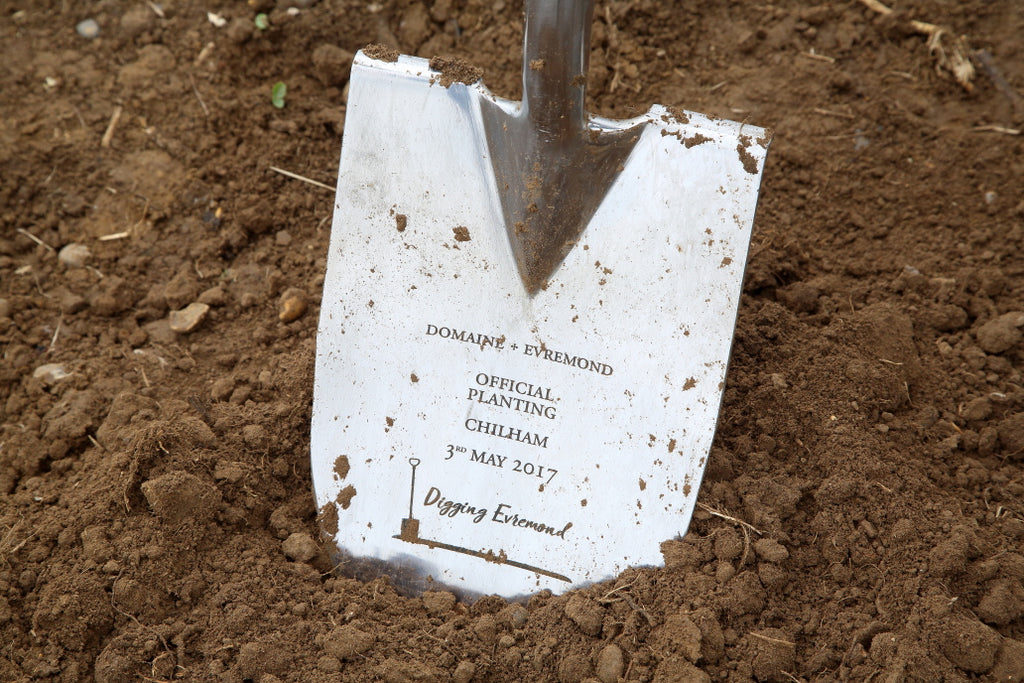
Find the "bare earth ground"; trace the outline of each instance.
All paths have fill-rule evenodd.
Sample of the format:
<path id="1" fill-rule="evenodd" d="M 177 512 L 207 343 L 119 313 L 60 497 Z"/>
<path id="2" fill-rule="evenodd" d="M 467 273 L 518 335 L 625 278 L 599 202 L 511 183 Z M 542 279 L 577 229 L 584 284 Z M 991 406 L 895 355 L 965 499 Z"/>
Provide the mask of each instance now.
<path id="1" fill-rule="evenodd" d="M 666 567 L 629 570 L 615 581 L 559 597 L 540 594 L 523 606 L 488 597 L 468 606 L 443 593 L 404 599 L 386 582 L 333 578 L 316 527 L 307 458 L 315 334 L 332 205 L 331 192 L 269 171 L 276 165 L 333 186 L 344 116 L 344 88 L 351 52 L 374 41 L 416 54 L 461 56 L 484 68 L 486 83 L 500 95 L 518 97 L 521 5 L 513 1 L 314 0 L 291 16 L 271 1 L 164 0 L 160 17 L 149 2 L 0 1 L 0 423 L 0 680 L 7 681 L 554 681 L 1019 681 L 1024 679 L 1024 243 L 1024 105 L 1024 15 L 1018 1 L 901 0 L 889 18 L 858 3 L 598 1 L 590 79 L 593 111 L 624 118 L 661 102 L 774 128 L 720 427 L 691 533 L 663 544 Z M 981 52 L 970 93 L 942 72 L 911 19 L 947 26 Z M 194 332 L 173 332 L 169 314 L 198 301 L 211 307 Z M 91 16 L 101 27 L 96 39 L 79 37 L 74 25 Z M 276 80 L 288 84 L 286 107 L 273 108 L 269 93 Z M 269 13 L 270 28 L 253 28 L 259 10 Z M 290 323 L 278 318 L 285 299 L 295 315 Z M 206 12 L 228 19 L 219 29 Z"/>

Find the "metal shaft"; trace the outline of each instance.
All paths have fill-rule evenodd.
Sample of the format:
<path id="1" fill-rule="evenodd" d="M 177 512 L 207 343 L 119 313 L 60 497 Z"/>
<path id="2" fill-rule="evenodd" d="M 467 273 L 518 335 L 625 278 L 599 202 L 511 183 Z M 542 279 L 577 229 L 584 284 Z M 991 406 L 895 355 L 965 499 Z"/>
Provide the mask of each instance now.
<path id="1" fill-rule="evenodd" d="M 526 0 L 523 63 L 523 111 L 530 119 L 536 130 L 549 140 L 565 140 L 581 136 L 587 126 L 584 106 L 586 78 L 589 63 L 590 39 L 594 5 L 593 0 Z"/>

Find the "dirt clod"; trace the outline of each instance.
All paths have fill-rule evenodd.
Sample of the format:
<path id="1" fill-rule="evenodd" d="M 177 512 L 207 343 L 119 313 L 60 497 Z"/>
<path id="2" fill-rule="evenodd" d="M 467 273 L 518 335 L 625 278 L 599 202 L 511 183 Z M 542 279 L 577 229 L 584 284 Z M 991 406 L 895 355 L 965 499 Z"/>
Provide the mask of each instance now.
<path id="1" fill-rule="evenodd" d="M 141 489 L 150 507 L 156 515 L 168 523 L 177 524 L 190 520 L 201 521 L 211 519 L 216 513 L 221 502 L 221 494 L 214 486 L 187 472 L 181 471 L 174 471 L 149 480 L 141 484 Z"/>
<path id="2" fill-rule="evenodd" d="M 592 636 L 597 636 L 601 631 L 604 615 L 603 611 L 600 605 L 594 601 L 574 594 L 567 602 L 564 609 L 565 614 L 570 618 L 583 633 Z"/>
<path id="3" fill-rule="evenodd" d="M 282 544 L 282 549 L 286 556 L 298 562 L 308 562 L 316 557 L 320 552 L 318 546 L 308 534 L 300 532 L 296 532 L 291 534 Z"/>
<path id="4" fill-rule="evenodd" d="M 324 637 L 322 646 L 325 652 L 342 661 L 350 659 L 368 650 L 373 646 L 374 640 L 372 635 L 351 626 L 340 626 L 329 633 Z"/>

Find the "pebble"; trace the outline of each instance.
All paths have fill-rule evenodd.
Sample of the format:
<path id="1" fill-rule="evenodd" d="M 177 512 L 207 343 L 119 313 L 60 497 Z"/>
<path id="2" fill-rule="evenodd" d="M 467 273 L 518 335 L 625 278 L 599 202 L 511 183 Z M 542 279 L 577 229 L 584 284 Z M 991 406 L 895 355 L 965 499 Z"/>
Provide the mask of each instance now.
<path id="1" fill-rule="evenodd" d="M 91 251 L 87 246 L 75 243 L 69 243 L 60 249 L 58 256 L 59 261 L 70 267 L 81 268 L 85 266 L 91 257 Z"/>
<path id="2" fill-rule="evenodd" d="M 38 366 L 33 373 L 34 378 L 40 380 L 43 384 L 48 386 L 54 384 L 62 379 L 66 378 L 69 374 L 60 363 L 51 363 Z"/>
<path id="3" fill-rule="evenodd" d="M 279 316 L 280 322 L 289 323 L 295 321 L 307 311 L 308 305 L 305 293 L 300 290 L 293 288 L 289 288 L 282 296 L 280 301 Z"/>
<path id="4" fill-rule="evenodd" d="M 76 32 L 82 37 L 89 39 L 94 39 L 99 35 L 100 31 L 99 25 L 95 20 L 90 18 L 79 22 L 76 26 Z"/>
<path id="5" fill-rule="evenodd" d="M 211 307 L 203 303 L 195 302 L 190 304 L 183 309 L 178 311 L 173 311 L 169 314 L 168 319 L 169 325 L 171 330 L 177 333 L 188 333 L 197 329 L 207 316 Z"/>

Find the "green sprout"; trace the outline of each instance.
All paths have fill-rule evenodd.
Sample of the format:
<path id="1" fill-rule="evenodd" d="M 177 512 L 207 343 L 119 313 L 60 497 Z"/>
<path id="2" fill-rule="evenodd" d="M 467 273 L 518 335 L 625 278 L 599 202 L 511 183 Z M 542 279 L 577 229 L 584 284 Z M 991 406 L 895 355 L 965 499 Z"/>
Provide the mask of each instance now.
<path id="1" fill-rule="evenodd" d="M 271 95 L 271 102 L 274 107 L 280 109 L 284 108 L 285 104 L 285 97 L 287 93 L 287 85 L 283 82 L 279 81 L 272 86 Z"/>
<path id="2" fill-rule="evenodd" d="M 269 20 L 267 14 L 263 13 L 259 13 L 255 16 L 254 21 L 255 25 L 258 30 L 263 31 L 270 27 Z"/>

